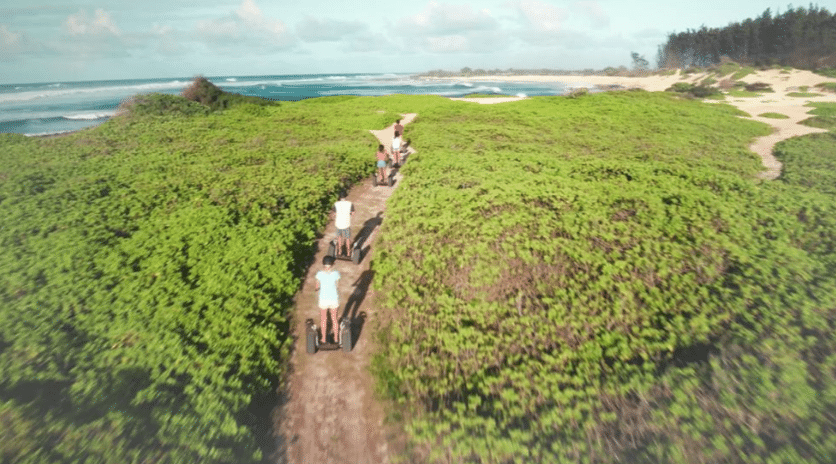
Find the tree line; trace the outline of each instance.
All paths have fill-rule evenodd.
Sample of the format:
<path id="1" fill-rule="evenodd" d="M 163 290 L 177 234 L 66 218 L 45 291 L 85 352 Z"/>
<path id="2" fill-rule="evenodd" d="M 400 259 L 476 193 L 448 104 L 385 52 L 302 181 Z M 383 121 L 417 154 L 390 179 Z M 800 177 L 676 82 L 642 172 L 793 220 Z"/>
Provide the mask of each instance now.
<path id="1" fill-rule="evenodd" d="M 826 9 L 812 4 L 807 8 L 790 6 L 786 12 L 774 15 L 768 7 L 759 17 L 729 24 L 722 28 L 708 28 L 703 25 L 700 29 L 670 34 L 666 43 L 658 48 L 658 64 L 659 68 L 684 68 L 696 66 L 705 66 L 720 63 L 725 56 L 736 62 L 759 66 L 781 65 L 807 69 L 836 68 L 836 14 L 832 14 Z"/>

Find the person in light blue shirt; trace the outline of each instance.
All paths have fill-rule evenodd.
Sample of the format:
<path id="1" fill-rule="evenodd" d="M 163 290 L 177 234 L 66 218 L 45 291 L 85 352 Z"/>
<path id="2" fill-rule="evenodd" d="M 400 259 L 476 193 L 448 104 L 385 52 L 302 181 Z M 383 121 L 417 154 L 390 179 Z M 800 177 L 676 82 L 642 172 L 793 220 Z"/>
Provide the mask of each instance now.
<path id="1" fill-rule="evenodd" d="M 326 343 L 327 323 L 328 313 L 331 312 L 332 329 L 334 333 L 334 339 L 336 343 L 340 343 L 339 338 L 339 332 L 337 314 L 337 310 L 339 306 L 339 294 L 337 284 L 340 278 L 340 273 L 332 268 L 336 258 L 326 255 L 323 259 L 323 269 L 317 272 L 316 277 L 316 289 L 319 293 L 318 305 L 320 309 L 321 331 L 321 343 Z"/>

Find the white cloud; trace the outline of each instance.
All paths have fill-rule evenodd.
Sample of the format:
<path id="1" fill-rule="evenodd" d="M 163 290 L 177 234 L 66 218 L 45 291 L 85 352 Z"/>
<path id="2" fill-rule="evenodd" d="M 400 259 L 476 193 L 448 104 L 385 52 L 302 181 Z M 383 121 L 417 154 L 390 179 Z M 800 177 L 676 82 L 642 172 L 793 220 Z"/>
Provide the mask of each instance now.
<path id="1" fill-rule="evenodd" d="M 30 48 L 27 40 L 23 33 L 10 30 L 6 24 L 0 24 L 0 61 L 10 61 L 18 57 L 24 53 Z"/>
<path id="2" fill-rule="evenodd" d="M 431 1 L 420 14 L 404 18 L 399 21 L 399 30 L 404 31 L 403 49 L 419 52 L 438 53 L 479 53 L 494 52 L 508 44 L 503 40 L 505 34 L 499 23 L 488 9 L 476 9 L 469 5 L 461 5 L 445 4 Z"/>
<path id="3" fill-rule="evenodd" d="M 354 52 L 364 53 L 377 52 L 387 53 L 390 52 L 394 53 L 399 49 L 392 43 L 386 35 L 380 34 L 362 33 L 347 39 L 345 46 L 343 50 L 349 53 Z"/>
<path id="4" fill-rule="evenodd" d="M 466 37 L 459 35 L 449 35 L 451 36 L 429 37 L 426 39 L 429 50 L 436 53 L 448 53 L 465 52 L 470 51 L 470 43 Z"/>
<path id="5" fill-rule="evenodd" d="M 240 45 L 261 48 L 286 48 L 294 44 L 294 39 L 282 21 L 266 16 L 253 0 L 243 0 L 239 8 L 223 18 L 199 21 L 195 29 L 198 37 L 205 41 L 228 48 Z"/>
<path id="6" fill-rule="evenodd" d="M 442 4 L 432 0 L 420 14 L 403 19 L 401 23 L 405 31 L 425 35 L 436 35 L 441 36 L 477 30 L 494 30 L 498 28 L 498 24 L 487 9 L 477 10 L 469 5 L 462 5 Z"/>
<path id="7" fill-rule="evenodd" d="M 348 36 L 367 31 L 369 28 L 367 24 L 357 21 L 342 21 L 327 19 L 319 19 L 307 16 L 304 20 L 297 24 L 296 29 L 297 36 L 304 41 L 310 42 L 333 41 L 338 41 L 342 40 Z"/>
<path id="8" fill-rule="evenodd" d="M 95 10 L 93 18 L 89 18 L 84 11 L 68 16 L 64 24 L 67 32 L 72 36 L 107 35 L 119 36 L 120 32 L 109 13 L 102 9 Z"/>
<path id="9" fill-rule="evenodd" d="M 560 31 L 564 19 L 567 15 L 566 10 L 554 7 L 540 0 L 523 0 L 512 4 L 524 18 L 528 25 L 534 32 L 547 33 L 555 33 Z"/>
<path id="10" fill-rule="evenodd" d="M 171 25 L 162 25 L 155 23 L 152 26 L 150 33 L 153 38 L 156 39 L 157 43 L 156 51 L 164 55 L 172 55 L 177 53 L 182 50 L 177 38 L 179 34 Z"/>
<path id="11" fill-rule="evenodd" d="M 593 0 L 584 0 L 576 2 L 576 7 L 589 19 L 592 26 L 599 29 L 609 27 L 610 19 L 607 13 L 602 8 L 598 2 Z"/>

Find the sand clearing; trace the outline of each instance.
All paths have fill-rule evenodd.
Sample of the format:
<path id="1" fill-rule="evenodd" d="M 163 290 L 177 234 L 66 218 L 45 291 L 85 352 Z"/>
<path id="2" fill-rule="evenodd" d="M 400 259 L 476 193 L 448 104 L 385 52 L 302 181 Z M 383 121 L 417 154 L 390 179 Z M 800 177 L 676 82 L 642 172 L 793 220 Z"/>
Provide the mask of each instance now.
<path id="1" fill-rule="evenodd" d="M 781 164 L 772 154 L 775 144 L 792 137 L 828 131 L 797 124 L 801 121 L 810 117 L 807 113 L 814 108 L 805 106 L 811 102 L 827 102 L 836 103 L 836 94 L 822 91 L 813 86 L 825 82 L 836 82 L 836 79 L 820 76 L 808 71 L 794 70 L 787 72 L 775 69 L 753 73 L 738 80 L 748 83 L 762 82 L 770 85 L 775 92 L 765 92 L 759 97 L 734 97 L 728 96 L 724 102 L 731 104 L 749 114 L 752 119 L 768 124 L 774 128 L 774 133 L 755 140 L 749 148 L 761 157 L 765 170 L 759 177 L 766 179 L 775 179 L 780 175 Z M 604 88 L 612 86 L 643 89 L 649 91 L 663 91 L 678 82 L 697 83 L 708 77 L 708 74 L 693 74 L 685 75 L 679 72 L 669 76 L 626 77 L 593 75 L 589 76 L 566 75 L 560 76 L 484 76 L 455 79 L 467 81 L 564 83 L 570 88 Z M 453 100 L 469 101 L 485 104 L 501 103 L 522 100 L 522 96 L 506 98 L 454 98 Z M 787 95 L 792 92 L 799 92 L 804 85 L 808 87 L 807 92 L 818 93 L 822 96 L 808 97 L 795 97 Z M 778 119 L 759 117 L 764 113 L 778 113 L 786 115 L 790 119 Z"/>

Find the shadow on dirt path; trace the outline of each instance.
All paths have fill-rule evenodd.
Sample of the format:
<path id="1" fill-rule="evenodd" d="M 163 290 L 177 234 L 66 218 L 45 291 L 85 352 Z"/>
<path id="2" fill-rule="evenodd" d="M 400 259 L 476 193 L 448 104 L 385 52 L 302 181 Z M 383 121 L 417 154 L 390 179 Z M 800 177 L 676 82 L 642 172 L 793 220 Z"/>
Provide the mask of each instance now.
<path id="1" fill-rule="evenodd" d="M 354 186 L 347 198 L 354 204 L 355 212 L 352 222 L 352 237 L 360 242 L 361 259 L 358 265 L 342 260 L 337 261 L 334 268 L 342 274 L 339 283 L 341 315 L 351 320 L 353 347 L 351 352 L 335 351 L 322 351 L 312 355 L 306 353 L 303 322 L 308 318 L 319 321 L 315 283 L 315 275 L 336 231 L 332 220 L 316 246 L 317 252 L 307 274 L 301 290 L 296 297 L 293 317 L 294 337 L 289 370 L 284 388 L 280 393 L 280 404 L 273 413 L 273 424 L 278 443 L 278 452 L 269 461 L 285 464 L 385 464 L 391 462 L 390 445 L 384 425 L 385 411 L 374 395 L 374 383 L 368 367 L 374 348 L 374 338 L 366 324 L 378 314 L 374 305 L 374 272 L 370 268 L 375 238 L 385 220 L 385 204 L 395 187 L 373 186 L 370 178 Z M 385 146 L 390 146 L 394 130 L 391 126 L 385 129 L 369 131 Z M 404 114 L 402 121 L 405 126 L 414 119 L 415 114 Z M 393 173 L 396 187 L 402 175 L 399 169 Z M 372 148 L 369 154 L 370 163 L 374 161 Z M 409 153 L 415 152 L 410 146 Z"/>

